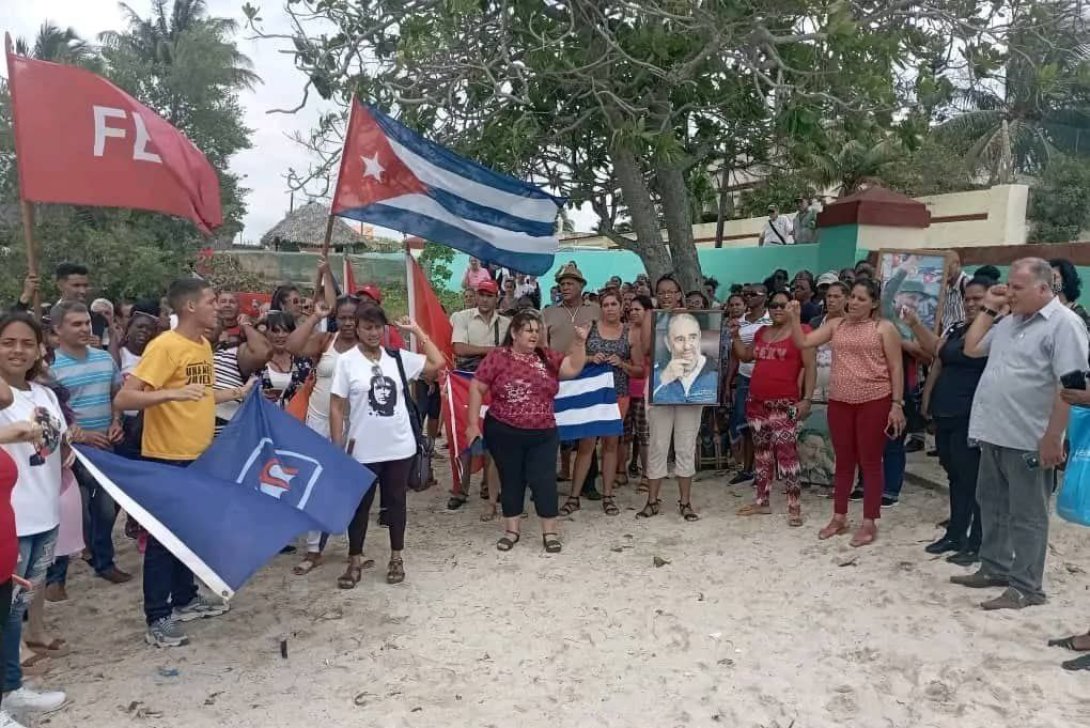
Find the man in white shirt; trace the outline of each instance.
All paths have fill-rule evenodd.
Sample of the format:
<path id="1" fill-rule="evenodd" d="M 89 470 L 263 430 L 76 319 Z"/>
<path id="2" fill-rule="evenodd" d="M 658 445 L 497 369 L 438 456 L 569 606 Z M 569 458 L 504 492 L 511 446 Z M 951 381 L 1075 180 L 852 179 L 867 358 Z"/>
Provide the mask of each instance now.
<path id="1" fill-rule="evenodd" d="M 778 207 L 771 204 L 768 208 L 769 217 L 764 226 L 759 241 L 759 246 L 772 245 L 787 245 L 794 244 L 792 236 L 792 224 L 790 220 L 779 215 Z"/>

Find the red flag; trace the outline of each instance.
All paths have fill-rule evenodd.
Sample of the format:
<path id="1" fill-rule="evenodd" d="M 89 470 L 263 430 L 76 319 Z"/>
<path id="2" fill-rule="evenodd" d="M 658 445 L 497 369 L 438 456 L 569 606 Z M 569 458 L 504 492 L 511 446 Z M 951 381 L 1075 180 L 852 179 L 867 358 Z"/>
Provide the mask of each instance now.
<path id="1" fill-rule="evenodd" d="M 146 209 L 190 219 L 206 234 L 223 223 L 217 174 L 204 156 L 182 133 L 112 83 L 84 69 L 14 56 L 9 47 L 7 56 L 21 197 L 29 201 Z"/>
<path id="2" fill-rule="evenodd" d="M 452 346 L 452 326 L 449 319 L 420 266 L 411 255 L 406 255 L 411 271 L 413 286 L 414 306 L 413 310 L 416 322 L 428 335 L 443 354 L 448 364 L 453 366 L 454 358 Z"/>
<path id="3" fill-rule="evenodd" d="M 347 253 L 343 254 L 343 289 L 346 294 L 355 295 L 359 292 L 359 288 L 357 287 L 352 266 Z"/>
<path id="4" fill-rule="evenodd" d="M 463 493 L 459 463 L 459 456 L 469 445 L 465 437 L 465 429 L 467 424 L 469 388 L 472 377 L 466 373 L 448 372 L 441 383 L 442 399 L 442 419 L 445 425 L 453 479 L 452 493 L 458 495 Z M 478 472 L 483 469 L 484 461 L 482 457 L 474 457 L 470 463 L 470 474 Z M 487 409 L 487 399 L 482 405 L 482 418 Z"/>

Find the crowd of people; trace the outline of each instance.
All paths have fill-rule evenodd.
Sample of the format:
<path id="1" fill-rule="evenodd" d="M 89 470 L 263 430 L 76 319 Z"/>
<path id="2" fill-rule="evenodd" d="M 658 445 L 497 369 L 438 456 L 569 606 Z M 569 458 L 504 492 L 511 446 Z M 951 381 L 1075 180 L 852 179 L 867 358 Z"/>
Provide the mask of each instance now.
<path id="1" fill-rule="evenodd" d="M 1004 589 L 984 609 L 1017 609 L 1042 603 L 1050 499 L 1062 461 L 1068 406 L 1090 406 L 1090 393 L 1058 384 L 1068 373 L 1086 371 L 1090 355 L 1078 273 L 1068 261 L 1027 259 L 1012 264 L 1005 286 L 994 268 L 982 267 L 970 276 L 954 265 L 947 281 L 940 333 L 907 309 L 901 314 L 911 340 L 881 314 L 881 288 L 870 263 L 823 273 L 775 271 L 765 281 L 733 284 L 722 300 L 716 279 L 687 292 L 673 275 L 608 280 L 594 292 L 574 261 L 561 268 L 544 307 L 536 279 L 472 260 L 463 280 L 465 309 L 451 313 L 453 361 L 409 318 L 390 322 L 375 285 L 343 293 L 321 258 L 311 299 L 290 283 L 275 290 L 268 311 L 255 321 L 240 313 L 237 295 L 194 277 L 174 281 L 163 299 L 87 303 L 92 284 L 86 267 L 65 263 L 54 271 L 59 298 L 40 319 L 29 312 L 39 281 L 28 277 L 22 298 L 0 317 L 0 590 L 4 710 L 19 714 L 57 710 L 66 700 L 63 692 L 32 690 L 23 684 L 23 671 L 66 651 L 65 639 L 46 633 L 42 604 L 66 600 L 69 557 L 80 555 L 107 585 L 133 579 L 114 562 L 117 505 L 73 455 L 72 443 L 184 468 L 205 451 L 253 387 L 373 471 L 378 478 L 350 518 L 347 565 L 336 586 L 353 589 L 372 562 L 362 555 L 376 495 L 391 549 L 385 580 L 394 585 L 406 579 L 404 552 L 411 465 L 422 436 L 439 434 L 438 376 L 451 365 L 471 374 L 466 442 L 487 460 L 480 486 L 486 522 L 502 514 L 501 552 L 520 543 L 527 490 L 541 523 L 542 547 L 549 554 L 563 551 L 559 520 L 598 500 L 606 517 L 619 515 L 614 489 L 636 478 L 646 498 L 637 518 L 661 515 L 664 479 L 676 479 L 678 519 L 697 521 L 691 482 L 708 446 L 727 439 L 733 486 L 753 482 L 753 500 L 737 510 L 739 518 L 770 515 L 776 479 L 782 481 L 789 527 L 803 526 L 802 489 L 832 496 L 832 517 L 817 535 L 825 540 L 850 532 L 849 503 L 862 500 L 862 518 L 850 545 L 874 544 L 883 510 L 896 506 L 904 479 L 906 443 L 911 434 L 933 428 L 937 454 L 950 479 L 950 509 L 944 535 L 925 549 L 976 571 L 951 578 L 962 587 Z M 717 405 L 651 404 L 648 385 L 655 371 L 655 311 L 722 311 Z M 188 567 L 126 516 L 125 533 L 140 544 L 147 643 L 167 648 L 188 642 L 182 623 L 225 614 L 229 604 L 201 594 Z M 577 378 L 588 362 L 610 368 L 625 434 L 560 443 L 554 404 L 561 380 Z M 293 572 L 303 577 L 322 564 L 329 534 L 313 532 Z M 471 495 L 468 478 L 452 489 L 448 509 L 459 510 Z M 1090 651 L 1090 635 L 1059 641 L 1071 650 Z M 0 712 L 0 726 L 18 726 L 9 712 Z"/>

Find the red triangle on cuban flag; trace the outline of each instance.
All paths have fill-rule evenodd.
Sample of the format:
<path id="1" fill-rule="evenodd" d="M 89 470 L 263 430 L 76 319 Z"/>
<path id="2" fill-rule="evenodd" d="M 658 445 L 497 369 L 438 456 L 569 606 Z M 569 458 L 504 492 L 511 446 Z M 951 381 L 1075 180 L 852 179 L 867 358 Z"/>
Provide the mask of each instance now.
<path id="1" fill-rule="evenodd" d="M 332 204 L 333 214 L 360 207 L 407 194 L 424 193 L 426 189 L 413 172 L 396 156 L 383 131 L 368 111 L 358 100 L 354 100 L 343 153 L 338 181 Z"/>

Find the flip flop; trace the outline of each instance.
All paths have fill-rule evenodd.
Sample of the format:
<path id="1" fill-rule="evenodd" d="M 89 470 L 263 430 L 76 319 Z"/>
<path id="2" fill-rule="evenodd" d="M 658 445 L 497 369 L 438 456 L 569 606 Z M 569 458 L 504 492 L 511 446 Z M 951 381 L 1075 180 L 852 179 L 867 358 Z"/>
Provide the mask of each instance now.
<path id="1" fill-rule="evenodd" d="M 1066 670 L 1073 671 L 1090 670 L 1090 655 L 1083 655 L 1083 656 L 1064 662 L 1060 665 Z"/>
<path id="2" fill-rule="evenodd" d="M 1061 648 L 1076 652 L 1090 652 L 1090 648 L 1078 649 L 1074 646 L 1074 641 L 1081 637 L 1087 637 L 1087 635 L 1083 634 L 1081 635 L 1074 635 L 1057 639 L 1050 639 L 1047 644 L 1051 647 L 1061 647 Z M 26 644 L 30 647 L 30 642 Z"/>

